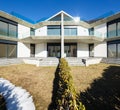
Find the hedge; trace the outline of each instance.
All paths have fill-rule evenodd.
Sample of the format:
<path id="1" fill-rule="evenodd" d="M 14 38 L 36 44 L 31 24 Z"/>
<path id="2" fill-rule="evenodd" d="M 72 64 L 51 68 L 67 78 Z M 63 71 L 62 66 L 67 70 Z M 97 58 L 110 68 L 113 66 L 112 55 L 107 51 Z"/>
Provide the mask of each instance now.
<path id="1" fill-rule="evenodd" d="M 82 104 L 77 97 L 77 96 L 73 82 L 73 79 L 71 74 L 71 70 L 67 62 L 64 58 L 62 58 L 60 59 L 59 68 L 59 74 L 58 72 L 59 78 L 59 83 L 58 81 L 59 86 L 57 91 L 56 104 L 57 105 L 56 109 L 59 110 L 85 110 L 84 104 L 83 106 Z"/>

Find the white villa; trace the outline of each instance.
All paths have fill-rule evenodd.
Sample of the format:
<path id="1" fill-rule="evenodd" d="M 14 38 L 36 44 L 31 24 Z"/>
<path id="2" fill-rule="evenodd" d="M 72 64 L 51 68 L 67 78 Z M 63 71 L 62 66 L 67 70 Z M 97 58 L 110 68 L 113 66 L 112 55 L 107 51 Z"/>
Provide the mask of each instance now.
<path id="1" fill-rule="evenodd" d="M 1 11 L 0 12 L 0 58 L 6 58 L 37 57 L 69 57 L 78 57 L 82 58 L 85 57 L 90 58 L 88 57 L 116 58 L 120 58 L 120 13 L 119 13 L 90 22 L 87 22 L 83 21 L 77 17 L 74 17 L 63 11 L 61 11 L 47 19 L 40 21 L 36 23 L 31 23 L 26 20 L 14 15 L 15 14 L 9 14 L 5 12 Z"/>

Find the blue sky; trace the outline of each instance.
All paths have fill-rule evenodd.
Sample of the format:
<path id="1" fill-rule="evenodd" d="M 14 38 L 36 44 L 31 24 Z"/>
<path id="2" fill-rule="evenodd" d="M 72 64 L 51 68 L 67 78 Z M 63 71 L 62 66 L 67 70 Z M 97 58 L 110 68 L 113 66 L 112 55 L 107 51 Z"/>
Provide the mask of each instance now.
<path id="1" fill-rule="evenodd" d="M 99 17 L 100 16 L 105 13 L 110 12 L 108 11 L 113 11 L 115 13 L 120 12 L 120 0 L 0 0 L 0 10 L 4 11 L 9 13 L 13 11 L 18 13 L 35 21 L 36 21 L 44 17 L 49 17 L 58 12 L 62 10 L 63 10 L 73 16 L 80 16 L 80 18 L 87 20 L 88 20 Z"/>

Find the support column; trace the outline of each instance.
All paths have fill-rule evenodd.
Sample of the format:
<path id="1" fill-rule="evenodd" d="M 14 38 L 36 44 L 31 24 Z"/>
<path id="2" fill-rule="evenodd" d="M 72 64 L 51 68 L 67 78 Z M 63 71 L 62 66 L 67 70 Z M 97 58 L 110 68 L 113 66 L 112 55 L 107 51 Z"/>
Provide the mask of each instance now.
<path id="1" fill-rule="evenodd" d="M 61 16 L 61 58 L 62 58 L 66 57 L 64 55 L 64 16 L 62 11 Z"/>

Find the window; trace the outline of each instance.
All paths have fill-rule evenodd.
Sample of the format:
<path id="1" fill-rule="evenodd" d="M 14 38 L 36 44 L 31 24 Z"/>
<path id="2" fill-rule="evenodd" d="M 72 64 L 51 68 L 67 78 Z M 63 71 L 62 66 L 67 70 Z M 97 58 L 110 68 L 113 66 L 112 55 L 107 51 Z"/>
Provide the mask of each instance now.
<path id="1" fill-rule="evenodd" d="M 60 36 L 61 35 L 61 31 L 60 26 L 48 26 L 47 29 L 47 35 L 54 35 L 52 36 L 56 35 Z"/>
<path id="2" fill-rule="evenodd" d="M 31 28 L 30 29 L 30 35 L 34 36 L 35 34 L 35 29 Z"/>
<path id="3" fill-rule="evenodd" d="M 16 38 L 17 36 L 17 23 L 8 19 L 0 17 L 0 35 L 11 37 L 12 37 Z"/>
<path id="4" fill-rule="evenodd" d="M 67 36 L 76 36 L 77 34 L 77 28 L 73 26 L 65 26 L 64 29 L 64 35 Z"/>
<path id="5" fill-rule="evenodd" d="M 7 55 L 7 46 L 4 44 L 0 44 L 0 58 L 5 58 Z"/>
<path id="6" fill-rule="evenodd" d="M 120 36 L 120 22 L 118 22 L 118 36 Z"/>
<path id="7" fill-rule="evenodd" d="M 17 26 L 10 24 L 9 25 L 9 36 L 12 37 L 17 37 Z"/>
<path id="8" fill-rule="evenodd" d="M 118 58 L 120 58 L 120 42 L 118 45 Z"/>
<path id="9" fill-rule="evenodd" d="M 18 53 L 16 51 L 17 47 L 18 46 L 9 44 L 7 45 L 8 51 L 7 55 L 9 58 L 13 58 L 16 57 L 16 53 Z"/>
<path id="10" fill-rule="evenodd" d="M 112 37 L 116 36 L 116 23 L 109 25 L 108 26 L 108 37 Z"/>
<path id="11" fill-rule="evenodd" d="M 8 24 L 4 22 L 0 21 L 0 35 L 2 35 L 7 36 L 8 34 Z"/>
<path id="12" fill-rule="evenodd" d="M 116 51 L 117 53 L 116 48 L 116 44 L 108 44 L 108 57 L 113 58 L 117 57 L 116 56 Z"/>
<path id="13" fill-rule="evenodd" d="M 94 28 L 90 28 L 89 31 L 89 35 L 94 35 Z"/>

